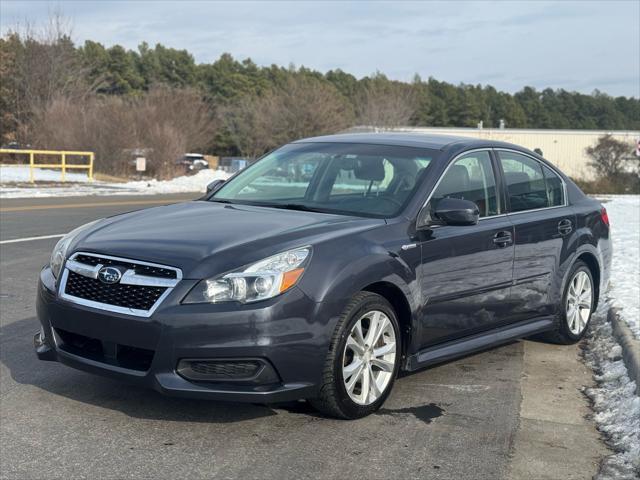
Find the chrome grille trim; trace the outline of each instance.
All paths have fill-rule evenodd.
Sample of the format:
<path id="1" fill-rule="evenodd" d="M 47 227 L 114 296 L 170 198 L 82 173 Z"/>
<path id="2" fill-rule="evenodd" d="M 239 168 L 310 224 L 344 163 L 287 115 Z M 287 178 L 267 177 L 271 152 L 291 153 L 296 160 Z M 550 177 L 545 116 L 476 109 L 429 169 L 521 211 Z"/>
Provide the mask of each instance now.
<path id="1" fill-rule="evenodd" d="M 99 270 L 103 267 L 102 263 L 92 267 L 82 263 L 77 262 L 73 260 L 67 260 L 66 264 L 66 268 L 80 275 L 93 279 L 97 279 Z"/>
<path id="2" fill-rule="evenodd" d="M 75 252 L 65 263 L 63 273 L 61 277 L 58 291 L 59 297 L 73 303 L 107 311 L 142 317 L 150 317 L 182 278 L 182 272 L 179 268 L 132 259 L 85 252 Z M 167 288 L 149 310 L 144 310 L 113 305 L 81 298 L 65 293 L 66 286 L 70 271 L 82 276 L 94 279 L 98 279 L 98 272 L 105 265 L 99 264 L 94 266 L 74 261 L 80 255 L 93 257 L 99 259 L 106 259 L 124 262 L 128 264 L 155 267 L 175 271 L 176 278 L 165 278 L 136 274 L 134 269 L 127 269 L 122 276 L 119 283 L 125 285 L 156 287 Z"/>

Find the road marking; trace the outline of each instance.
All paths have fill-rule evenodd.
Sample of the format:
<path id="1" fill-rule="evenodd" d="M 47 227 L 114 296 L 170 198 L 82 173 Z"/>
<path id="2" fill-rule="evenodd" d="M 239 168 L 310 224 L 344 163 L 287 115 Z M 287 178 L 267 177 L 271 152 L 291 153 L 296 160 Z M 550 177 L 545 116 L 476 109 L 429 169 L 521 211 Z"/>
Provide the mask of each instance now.
<path id="1" fill-rule="evenodd" d="M 45 239 L 58 238 L 62 237 L 67 234 L 52 234 L 54 235 L 49 235 L 32 237 L 28 237 L 15 239 L 7 240 L 0 241 L 0 244 L 7 244 L 24 242 L 40 240 Z"/>
<path id="2" fill-rule="evenodd" d="M 194 197 L 185 197 L 185 198 L 158 200 L 113 201 L 109 202 L 80 203 L 56 205 L 47 204 L 24 206 L 8 207 L 0 208 L 0 213 L 37 210 L 63 209 L 88 208 L 110 206 L 146 205 L 157 204 L 168 204 L 194 200 Z"/>

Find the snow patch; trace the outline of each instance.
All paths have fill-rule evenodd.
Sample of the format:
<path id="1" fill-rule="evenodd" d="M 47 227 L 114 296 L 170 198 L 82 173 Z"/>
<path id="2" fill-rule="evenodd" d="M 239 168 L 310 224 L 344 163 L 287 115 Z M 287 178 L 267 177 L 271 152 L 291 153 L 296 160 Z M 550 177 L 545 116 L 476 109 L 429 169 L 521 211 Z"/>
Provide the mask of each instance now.
<path id="1" fill-rule="evenodd" d="M 622 350 L 613 337 L 611 324 L 607 320 L 607 312 L 609 305 L 604 302 L 593 315 L 587 339 L 587 348 L 584 354 L 586 362 L 593 369 L 597 387 L 585 388 L 585 393 L 592 401 L 595 421 L 614 453 L 604 459 L 595 480 L 618 480 L 640 478 L 640 398 L 636 394 L 636 384 L 629 377 L 621 356 Z"/>
<path id="2" fill-rule="evenodd" d="M 0 166 L 0 183 L 13 182 L 30 182 L 29 166 Z M 34 180 L 38 181 L 55 182 L 61 182 L 62 178 L 61 169 L 46 169 L 36 168 L 33 170 Z M 73 171 L 66 171 L 65 178 L 67 182 L 89 182 L 88 173 L 81 173 Z"/>
<path id="3" fill-rule="evenodd" d="M 640 195 L 621 195 L 619 196 L 599 196 L 607 211 L 610 220 L 613 245 L 613 255 L 609 293 L 613 305 L 617 308 L 621 318 L 627 323 L 636 338 L 640 338 Z"/>
<path id="4" fill-rule="evenodd" d="M 48 197 L 57 196 L 116 195 L 137 195 L 205 192 L 207 184 L 218 179 L 226 179 L 231 175 L 221 170 L 204 169 L 194 175 L 177 177 L 171 180 L 163 181 L 153 180 L 133 181 L 124 183 L 94 182 L 89 182 L 86 175 L 71 173 L 67 174 L 67 180 L 71 183 L 52 186 L 30 185 L 10 185 L 5 182 L 28 182 L 28 169 L 20 167 L 4 167 L 0 168 L 0 180 L 3 184 L 0 188 L 0 198 Z M 48 170 L 37 170 L 44 178 L 35 177 L 40 181 L 60 182 L 60 172 Z"/>
<path id="5" fill-rule="evenodd" d="M 595 422 L 614 452 L 602 462 L 596 480 L 640 479 L 640 398 L 636 394 L 636 383 L 630 379 L 622 357 L 622 349 L 613 336 L 612 327 L 607 318 L 608 309 L 613 305 L 636 337 L 640 338 L 640 195 L 624 196 L 599 196 L 607 210 L 611 225 L 611 233 L 613 244 L 613 254 L 610 283 L 607 298 L 593 315 L 584 354 L 586 362 L 593 370 L 597 387 L 585 389 L 585 393 L 592 401 Z"/>

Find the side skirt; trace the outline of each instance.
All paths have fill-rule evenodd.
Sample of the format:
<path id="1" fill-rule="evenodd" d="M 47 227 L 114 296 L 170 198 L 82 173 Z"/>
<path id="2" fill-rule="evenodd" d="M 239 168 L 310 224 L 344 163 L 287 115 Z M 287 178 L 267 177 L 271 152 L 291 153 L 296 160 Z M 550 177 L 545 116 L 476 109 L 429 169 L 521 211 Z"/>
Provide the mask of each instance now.
<path id="1" fill-rule="evenodd" d="M 442 344 L 429 347 L 407 357 L 403 370 L 408 371 L 413 371 L 429 365 L 446 361 L 472 353 L 500 345 L 518 339 L 553 329 L 556 321 L 554 317 L 550 316 L 523 321 L 471 336 L 450 341 Z"/>

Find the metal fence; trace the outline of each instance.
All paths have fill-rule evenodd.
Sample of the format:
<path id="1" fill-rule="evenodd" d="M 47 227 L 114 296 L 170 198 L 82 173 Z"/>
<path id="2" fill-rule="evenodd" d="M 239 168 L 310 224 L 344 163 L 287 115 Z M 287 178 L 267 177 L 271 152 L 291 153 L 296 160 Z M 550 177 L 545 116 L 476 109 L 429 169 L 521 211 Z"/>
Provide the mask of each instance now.
<path id="1" fill-rule="evenodd" d="M 17 163 L 8 163 L 0 162 L 0 166 L 8 166 L 29 168 L 29 182 L 35 183 L 34 169 L 61 169 L 61 181 L 65 183 L 67 170 L 88 170 L 87 174 L 89 181 L 93 181 L 94 152 L 71 151 L 38 150 L 24 149 L 26 150 L 12 149 L 0 149 L 0 158 L 6 158 L 7 155 L 23 157 L 29 162 Z M 38 157 L 50 157 L 52 156 L 60 158 L 60 163 L 37 163 Z M 69 163 L 69 157 L 74 158 L 87 158 L 89 163 Z"/>

